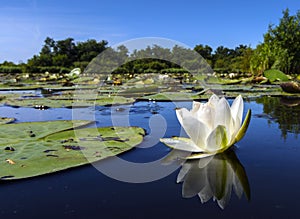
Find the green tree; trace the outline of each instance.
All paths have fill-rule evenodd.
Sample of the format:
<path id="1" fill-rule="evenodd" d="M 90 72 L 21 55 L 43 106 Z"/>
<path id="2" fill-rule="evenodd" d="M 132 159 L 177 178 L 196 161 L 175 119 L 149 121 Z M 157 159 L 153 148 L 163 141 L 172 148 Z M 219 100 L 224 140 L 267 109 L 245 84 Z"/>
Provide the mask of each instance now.
<path id="1" fill-rule="evenodd" d="M 300 73 L 300 11 L 295 15 L 290 15 L 288 9 L 283 11 L 283 16 L 277 26 L 269 25 L 268 32 L 264 36 L 264 42 L 258 45 L 251 60 L 251 68 L 253 71 L 260 72 L 270 68 L 276 68 L 288 74 L 293 73 Z"/>
<path id="2" fill-rule="evenodd" d="M 1 64 L 0 65 L 1 66 L 14 66 L 17 65 L 13 62 L 9 61 L 5 61 Z"/>
<path id="3" fill-rule="evenodd" d="M 56 45 L 55 41 L 52 38 L 48 37 L 44 40 L 44 44 L 45 43 L 43 46 L 41 50 L 40 55 L 52 55 L 52 54 L 56 48 L 55 49 Z"/>
<path id="4" fill-rule="evenodd" d="M 235 51 L 226 47 L 222 46 L 218 46 L 214 52 L 212 59 L 212 66 L 215 71 L 225 72 L 229 72 L 230 70 L 230 66 L 232 62 L 232 60 L 235 56 Z"/>
<path id="5" fill-rule="evenodd" d="M 211 64 L 212 58 L 212 53 L 213 49 L 210 46 L 206 45 L 205 46 L 201 44 L 197 45 L 194 48 L 194 50 L 200 54 L 205 60 L 206 58 L 207 63 L 208 61 L 210 65 Z"/>
<path id="6" fill-rule="evenodd" d="M 235 48 L 233 57 L 231 61 L 230 68 L 231 71 L 234 72 L 239 72 L 246 73 L 250 72 L 250 61 L 253 54 L 253 49 L 245 45 L 239 45 L 239 46 Z"/>
<path id="7" fill-rule="evenodd" d="M 93 39 L 90 39 L 84 42 L 78 42 L 76 45 L 76 47 L 78 59 L 77 61 L 81 61 L 85 62 L 85 61 L 89 62 L 90 61 L 106 49 L 108 42 L 103 40 L 99 42 Z"/>

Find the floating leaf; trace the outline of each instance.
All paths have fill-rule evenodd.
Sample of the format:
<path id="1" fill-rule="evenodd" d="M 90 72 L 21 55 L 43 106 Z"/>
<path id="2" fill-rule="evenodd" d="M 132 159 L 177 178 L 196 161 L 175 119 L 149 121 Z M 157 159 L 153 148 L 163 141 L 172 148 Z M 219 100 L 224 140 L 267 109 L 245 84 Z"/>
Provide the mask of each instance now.
<path id="1" fill-rule="evenodd" d="M 90 121 L 61 121 L 39 122 L 10 124 L 0 126 L 0 162 L 1 168 L 0 175 L 0 179 L 4 180 L 8 180 L 26 178 L 54 172 L 86 164 L 100 160 L 110 156 L 114 156 L 130 149 L 142 141 L 144 133 L 143 129 L 136 127 L 123 127 L 87 128 L 82 127 L 90 123 Z M 13 148 L 12 151 L 7 149 Z"/>
<path id="2" fill-rule="evenodd" d="M 133 98 L 127 98 L 119 96 L 113 96 L 109 97 L 106 97 L 98 98 L 94 100 L 86 99 L 77 99 L 77 97 L 73 99 L 71 98 L 62 99 L 56 98 L 34 98 L 20 99 L 22 98 L 14 99 L 6 99 L 1 102 L 3 102 L 7 105 L 9 106 L 26 107 L 31 107 L 39 109 L 56 108 L 65 107 L 69 108 L 74 107 L 83 107 L 95 105 L 114 105 L 127 104 L 131 103 L 135 101 Z"/>
<path id="3" fill-rule="evenodd" d="M 179 92 L 161 92 L 156 94 L 144 96 L 137 99 L 140 100 L 147 100 L 166 101 L 185 101 L 189 100 L 198 99 L 199 97 L 199 96 L 193 93 L 189 92 L 181 92 L 177 91 Z"/>
<path id="4" fill-rule="evenodd" d="M 290 78 L 285 74 L 279 70 L 273 69 L 269 69 L 271 70 L 267 70 L 263 73 L 265 77 L 269 79 L 270 82 L 279 81 L 288 81 Z"/>

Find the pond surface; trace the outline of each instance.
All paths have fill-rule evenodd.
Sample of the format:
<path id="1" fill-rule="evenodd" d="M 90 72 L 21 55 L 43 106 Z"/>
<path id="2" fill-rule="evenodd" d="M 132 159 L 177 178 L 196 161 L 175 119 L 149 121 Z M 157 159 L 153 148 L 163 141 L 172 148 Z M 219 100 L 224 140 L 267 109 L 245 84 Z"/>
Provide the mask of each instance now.
<path id="1" fill-rule="evenodd" d="M 181 130 L 174 111 L 175 107 L 191 107 L 191 102 L 179 102 L 175 104 L 170 102 L 138 102 L 133 105 L 110 107 L 83 108 L 74 110 L 68 109 L 56 109 L 40 110 L 29 108 L 13 108 L 4 106 L 0 107 L 0 116 L 5 117 L 15 117 L 17 122 L 54 120 L 78 118 L 95 118 L 98 126 L 123 125 L 141 126 L 147 131 L 148 135 L 139 147 L 116 158 L 108 159 L 97 163 L 53 174 L 25 180 L 6 182 L 0 182 L 0 218 L 148 218 L 289 218 L 297 218 L 299 214 L 300 178 L 299 170 L 300 164 L 299 130 L 300 118 L 300 105 L 295 103 L 284 105 L 288 101 L 277 98 L 261 98 L 245 102 L 245 112 L 251 107 L 252 117 L 248 131 L 243 139 L 227 155 L 216 157 L 206 161 L 203 169 L 198 161 L 185 163 L 183 171 L 177 161 L 170 165 L 166 160 L 170 154 L 171 150 L 159 142 L 159 138 L 181 135 Z M 214 178 L 213 183 L 225 188 L 217 196 L 227 195 L 222 207 L 212 198 L 202 204 L 198 194 L 203 186 L 203 179 L 209 171 L 215 171 L 215 175 L 222 175 L 227 177 Z M 149 181 L 144 183 L 130 183 L 126 175 L 137 181 Z M 107 174 L 106 170 L 112 168 L 115 172 Z M 127 167 L 124 163 L 134 164 Z M 144 164 L 147 168 L 138 168 Z M 242 195 L 239 199 L 237 194 Z"/>

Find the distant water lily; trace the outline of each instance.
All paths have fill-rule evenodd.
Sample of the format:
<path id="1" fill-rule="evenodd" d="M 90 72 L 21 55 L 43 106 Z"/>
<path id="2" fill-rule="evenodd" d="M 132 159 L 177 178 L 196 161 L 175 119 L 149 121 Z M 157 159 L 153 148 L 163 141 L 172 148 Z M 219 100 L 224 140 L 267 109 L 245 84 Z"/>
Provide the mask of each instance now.
<path id="1" fill-rule="evenodd" d="M 161 142 L 172 148 L 192 152 L 198 152 L 188 157 L 189 158 L 198 158 L 210 156 L 224 151 L 237 142 L 242 139 L 250 123 L 251 111 L 249 109 L 242 125 L 242 119 L 244 107 L 243 100 L 241 96 L 236 97 L 231 106 L 225 98 L 220 98 L 216 95 L 212 95 L 207 103 L 193 102 L 193 107 L 190 111 L 185 108 L 178 109 L 176 110 L 177 118 L 187 134 L 190 138 L 177 137 L 161 139 Z"/>

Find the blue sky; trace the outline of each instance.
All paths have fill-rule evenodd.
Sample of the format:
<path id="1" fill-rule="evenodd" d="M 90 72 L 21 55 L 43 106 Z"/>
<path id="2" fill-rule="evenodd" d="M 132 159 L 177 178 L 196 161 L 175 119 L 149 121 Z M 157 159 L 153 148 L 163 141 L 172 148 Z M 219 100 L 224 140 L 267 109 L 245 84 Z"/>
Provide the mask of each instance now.
<path id="1" fill-rule="evenodd" d="M 143 37 L 162 37 L 178 41 L 192 47 L 198 44 L 208 44 L 214 49 L 218 46 L 222 45 L 233 49 L 240 44 L 245 44 L 254 47 L 263 40 L 263 35 L 267 30 L 270 23 L 277 24 L 285 8 L 289 8 L 291 14 L 295 14 L 300 8 L 300 0 L 254 0 L 250 1 L 234 0 L 187 0 L 183 1 L 177 0 L 117 0 L 80 0 L 1 0 L 0 11 L 0 63 L 6 60 L 17 62 L 21 61 L 25 62 L 35 54 L 39 52 L 47 36 L 59 40 L 71 37 L 78 41 L 84 41 L 88 39 L 106 40 L 112 45 L 128 40 Z"/>

